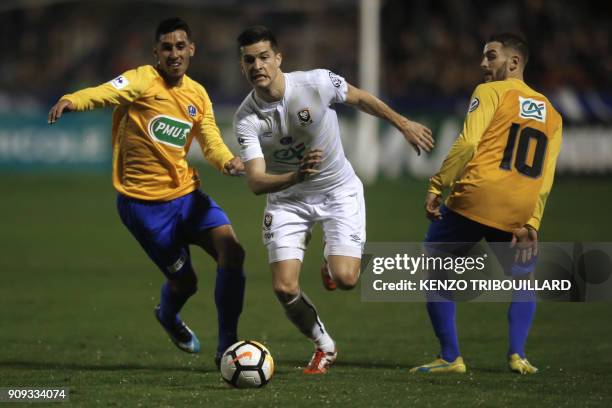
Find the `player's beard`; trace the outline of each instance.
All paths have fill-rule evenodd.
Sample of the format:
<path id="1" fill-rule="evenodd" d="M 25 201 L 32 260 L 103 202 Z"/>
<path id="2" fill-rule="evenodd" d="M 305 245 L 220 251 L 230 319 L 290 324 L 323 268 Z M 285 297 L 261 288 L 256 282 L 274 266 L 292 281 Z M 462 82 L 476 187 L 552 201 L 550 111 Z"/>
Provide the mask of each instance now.
<path id="1" fill-rule="evenodd" d="M 507 77 L 507 62 L 504 62 L 499 68 L 493 71 L 493 81 L 498 81 L 505 80 Z"/>

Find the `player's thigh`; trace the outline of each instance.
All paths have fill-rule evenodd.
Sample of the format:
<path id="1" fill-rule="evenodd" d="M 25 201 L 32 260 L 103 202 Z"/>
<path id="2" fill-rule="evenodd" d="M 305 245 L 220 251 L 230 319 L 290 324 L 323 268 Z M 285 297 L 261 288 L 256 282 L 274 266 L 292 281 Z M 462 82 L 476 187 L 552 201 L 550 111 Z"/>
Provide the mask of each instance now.
<path id="1" fill-rule="evenodd" d="M 204 249 L 209 255 L 215 259 L 220 266 L 231 268 L 241 268 L 243 264 L 245 256 L 245 251 L 238 241 L 231 224 L 227 224 L 205 230 L 199 232 L 194 243 Z"/>
<path id="2" fill-rule="evenodd" d="M 337 259 L 345 259 L 344 261 L 336 262 L 338 266 L 342 265 L 355 264 L 357 261 L 350 261 L 344 258 L 355 258 L 360 259 L 362 254 L 366 239 L 366 212 L 362 188 L 356 188 L 351 192 L 331 199 L 318 209 L 325 242 L 324 254 L 327 260 L 332 256 L 337 256 Z"/>
<path id="3" fill-rule="evenodd" d="M 159 268 L 169 280 L 184 280 L 195 284 L 195 274 L 192 269 L 188 245 L 177 233 L 180 206 L 177 202 L 151 203 L 141 201 L 118 195 L 117 206 L 120 217 L 122 221 L 150 258 Z"/>
<path id="4" fill-rule="evenodd" d="M 270 267 L 272 275 L 272 282 L 274 291 L 281 301 L 287 301 L 296 296 L 300 292 L 299 283 L 299 279 L 302 263 L 299 259 L 289 259 L 270 263 Z"/>
<path id="5" fill-rule="evenodd" d="M 270 264 L 288 260 L 296 260 L 301 263 L 303 259 L 305 250 L 310 240 L 311 230 L 314 223 L 313 217 L 310 214 L 311 206 L 294 200 L 278 200 L 269 198 L 264 212 L 264 216 L 262 228 L 262 240 L 268 252 L 268 259 Z"/>
<path id="6" fill-rule="evenodd" d="M 442 219 L 433 221 L 430 224 L 426 234 L 424 247 L 428 256 L 462 256 L 468 253 L 474 246 L 478 242 L 483 239 L 487 227 L 469 219 L 449 209 L 444 204 L 441 208 Z"/>
<path id="7" fill-rule="evenodd" d="M 442 219 L 431 221 L 425 238 L 425 242 L 477 242 L 484 238 L 486 227 L 481 224 L 467 218 L 458 213 L 451 210 L 442 204 L 440 211 L 441 211 Z"/>
<path id="8" fill-rule="evenodd" d="M 494 235 L 494 240 L 488 241 L 490 247 L 506 276 L 511 276 L 517 278 L 528 278 L 532 272 L 534 272 L 537 261 L 537 256 L 532 257 L 529 261 L 523 263 L 522 259 L 516 259 L 517 248 L 510 248 L 510 242 L 512 238 L 512 233 L 500 231 L 499 234 Z"/>
<path id="9" fill-rule="evenodd" d="M 190 242 L 201 247 L 223 267 L 241 267 L 244 260 L 244 250 L 238 241 L 235 233 L 230 223 L 229 218 L 223 210 L 212 198 L 197 189 L 189 197 L 181 211 L 183 221 L 181 227 Z"/>

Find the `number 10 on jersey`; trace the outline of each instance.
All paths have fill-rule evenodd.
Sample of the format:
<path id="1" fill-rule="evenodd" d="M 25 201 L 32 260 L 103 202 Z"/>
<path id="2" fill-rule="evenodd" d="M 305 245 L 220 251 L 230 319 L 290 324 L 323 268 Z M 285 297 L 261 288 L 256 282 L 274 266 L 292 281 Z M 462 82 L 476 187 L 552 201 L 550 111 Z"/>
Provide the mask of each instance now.
<path id="1" fill-rule="evenodd" d="M 530 127 L 520 128 L 519 124 L 513 123 L 509 130 L 508 141 L 504 151 L 503 157 L 500 163 L 500 168 L 508 171 L 512 170 L 512 158 L 518 138 L 518 146 L 514 160 L 514 166 L 519 173 L 532 178 L 539 178 L 541 175 L 545 157 L 548 140 L 545 134 L 541 131 Z M 531 166 L 527 162 L 530 142 L 532 139 L 536 142 L 535 151 Z"/>

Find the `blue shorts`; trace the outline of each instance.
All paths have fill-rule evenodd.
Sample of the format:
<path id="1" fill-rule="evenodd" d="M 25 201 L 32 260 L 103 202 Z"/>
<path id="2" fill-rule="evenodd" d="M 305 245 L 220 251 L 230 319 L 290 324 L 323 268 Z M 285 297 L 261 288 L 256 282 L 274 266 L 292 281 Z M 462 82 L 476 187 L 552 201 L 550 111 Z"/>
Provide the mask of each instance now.
<path id="1" fill-rule="evenodd" d="M 169 279 L 178 278 L 180 274 L 192 271 L 189 253 L 189 245 L 195 243 L 202 231 L 224 225 L 230 224 L 228 217 L 215 201 L 198 189 L 186 195 L 169 201 L 147 201 L 131 198 L 121 194 L 117 195 L 117 207 L 121 220 L 140 244 L 151 259 Z"/>
<path id="2" fill-rule="evenodd" d="M 440 208 L 442 219 L 431 222 L 425 238 L 425 242 L 467 242 L 475 243 L 484 239 L 488 242 L 509 242 L 513 239 L 511 233 L 487 226 L 467 218 L 449 209 L 444 204 Z"/>
<path id="3" fill-rule="evenodd" d="M 512 233 L 493 228 L 467 218 L 453 211 L 442 205 L 440 209 L 442 219 L 431 222 L 425 238 L 426 247 L 429 255 L 433 255 L 437 253 L 451 253 L 457 256 L 462 256 L 468 253 L 474 245 L 482 240 L 493 243 L 510 243 L 513 237 Z M 513 262 L 515 251 L 504 245 L 498 244 L 490 246 L 507 275 L 518 276 L 532 272 L 536 261 L 535 257 L 525 264 Z M 451 243 L 437 245 L 433 244 L 427 245 L 427 243 Z"/>

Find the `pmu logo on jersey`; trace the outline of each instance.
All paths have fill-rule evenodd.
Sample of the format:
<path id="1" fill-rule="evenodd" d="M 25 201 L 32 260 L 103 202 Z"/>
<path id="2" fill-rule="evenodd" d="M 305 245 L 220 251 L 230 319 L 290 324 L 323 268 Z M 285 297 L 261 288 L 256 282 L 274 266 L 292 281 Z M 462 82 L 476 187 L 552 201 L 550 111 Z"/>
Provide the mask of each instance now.
<path id="1" fill-rule="evenodd" d="M 313 123 L 310 112 L 308 108 L 304 108 L 297 113 L 298 118 L 300 122 L 300 126 L 307 126 L 312 123 Z"/>
<path id="2" fill-rule="evenodd" d="M 519 95 L 519 117 L 526 119 L 533 119 L 541 122 L 545 122 L 546 118 L 546 106 L 545 102 L 530 98 L 524 98 Z"/>
<path id="3" fill-rule="evenodd" d="M 181 120 L 164 115 L 158 115 L 151 120 L 148 125 L 148 131 L 151 138 L 160 143 L 175 147 L 181 148 L 185 145 L 192 126 L 192 124 Z"/>

